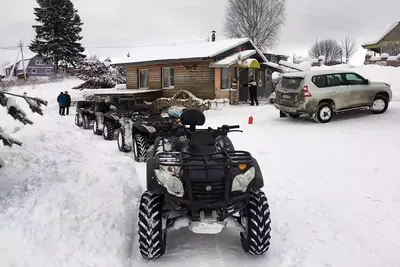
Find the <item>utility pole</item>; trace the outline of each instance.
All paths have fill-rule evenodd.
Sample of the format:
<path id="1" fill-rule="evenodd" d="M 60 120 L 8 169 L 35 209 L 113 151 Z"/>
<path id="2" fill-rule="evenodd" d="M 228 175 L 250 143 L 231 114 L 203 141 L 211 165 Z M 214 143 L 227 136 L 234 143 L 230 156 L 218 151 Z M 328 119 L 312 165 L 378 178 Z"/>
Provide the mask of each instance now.
<path id="1" fill-rule="evenodd" d="M 21 39 L 19 45 L 20 49 L 22 61 L 22 64 L 24 76 L 24 80 L 26 80 L 27 76 L 26 78 L 26 72 L 24 59 L 23 48 L 23 44 Z"/>

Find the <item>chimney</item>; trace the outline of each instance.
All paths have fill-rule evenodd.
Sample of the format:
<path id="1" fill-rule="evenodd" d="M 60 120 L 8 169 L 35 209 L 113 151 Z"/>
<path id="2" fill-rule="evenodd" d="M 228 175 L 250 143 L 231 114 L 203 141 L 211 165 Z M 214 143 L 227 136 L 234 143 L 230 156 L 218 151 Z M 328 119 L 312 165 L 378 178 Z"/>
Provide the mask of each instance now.
<path id="1" fill-rule="evenodd" d="M 212 31 L 212 37 L 211 42 L 215 42 L 215 35 L 216 31 Z"/>

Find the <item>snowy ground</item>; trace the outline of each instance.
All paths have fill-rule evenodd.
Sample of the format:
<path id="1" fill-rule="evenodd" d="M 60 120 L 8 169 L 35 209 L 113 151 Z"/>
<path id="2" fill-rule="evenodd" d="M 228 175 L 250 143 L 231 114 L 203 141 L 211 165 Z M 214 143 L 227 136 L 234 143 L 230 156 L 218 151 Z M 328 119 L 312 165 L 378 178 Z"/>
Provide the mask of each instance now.
<path id="1" fill-rule="evenodd" d="M 280 119 L 277 112 L 272 106 L 248 107 L 234 107 L 221 111 L 207 111 L 207 125 L 216 126 L 224 123 L 241 125 L 244 133 L 232 133 L 231 138 L 237 148 L 249 150 L 258 160 L 262 167 L 265 181 L 265 191 L 270 201 L 273 232 L 270 251 L 265 256 L 254 258 L 242 253 L 238 233 L 229 229 L 216 236 L 197 236 L 184 229 L 169 233 L 167 251 L 164 257 L 153 263 L 142 260 L 137 248 L 136 220 L 138 199 L 144 188 L 145 172 L 143 164 L 134 163 L 130 155 L 120 153 L 115 142 L 107 142 L 88 131 L 75 128 L 72 114 L 68 117 L 57 117 L 57 107 L 53 102 L 46 108 L 44 117 L 33 115 L 36 127 L 26 126 L 15 134 L 25 145 L 21 147 L 0 149 L 0 155 L 9 163 L 4 170 L 0 170 L 0 244 L 1 266 L 160 266 L 281 266 L 391 267 L 400 265 L 398 254 L 400 247 L 400 202 L 397 157 L 400 140 L 398 119 L 400 115 L 400 80 L 397 68 L 369 67 L 358 70 L 372 80 L 382 80 L 392 84 L 395 95 L 388 111 L 382 115 L 372 115 L 368 112 L 340 115 L 327 125 L 316 124 L 307 119 Z M 73 84 L 51 86 L 47 85 L 37 90 L 37 94 L 49 100 L 55 99 L 59 91 L 70 88 Z M 245 125 L 250 114 L 254 117 L 255 125 Z M 7 130 L 12 130 L 15 125 L 9 121 Z M 0 113 L 2 124 L 4 116 Z"/>

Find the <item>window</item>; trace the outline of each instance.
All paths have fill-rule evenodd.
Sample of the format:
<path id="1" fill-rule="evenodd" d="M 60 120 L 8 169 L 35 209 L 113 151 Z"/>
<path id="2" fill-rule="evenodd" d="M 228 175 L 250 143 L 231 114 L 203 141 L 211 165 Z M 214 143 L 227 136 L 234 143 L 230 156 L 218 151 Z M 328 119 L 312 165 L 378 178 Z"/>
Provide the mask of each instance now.
<path id="1" fill-rule="evenodd" d="M 327 81 L 327 86 L 330 87 L 340 86 L 345 85 L 344 81 L 341 74 L 328 74 L 330 75 L 326 75 Z"/>
<path id="2" fill-rule="evenodd" d="M 35 69 L 31 69 L 31 73 L 34 74 L 38 73 L 37 72 L 37 70 Z"/>
<path id="3" fill-rule="evenodd" d="M 326 78 L 328 78 L 324 75 L 317 75 L 319 76 L 314 76 L 312 77 L 312 81 L 317 87 L 322 88 L 327 86 L 326 83 Z"/>
<path id="4" fill-rule="evenodd" d="M 174 69 L 170 67 L 164 67 L 166 68 L 162 68 L 162 76 L 163 88 L 173 88 L 174 86 Z"/>
<path id="5" fill-rule="evenodd" d="M 300 87 L 303 80 L 303 78 L 299 77 L 283 77 L 281 81 L 281 87 L 287 89 L 298 89 Z"/>
<path id="6" fill-rule="evenodd" d="M 36 65 L 44 65 L 46 64 L 42 61 L 44 60 L 36 60 Z"/>
<path id="7" fill-rule="evenodd" d="M 139 79 L 139 88 L 141 89 L 145 89 L 149 88 L 149 71 L 146 69 L 142 69 L 138 71 L 139 73 L 138 77 Z"/>
<path id="8" fill-rule="evenodd" d="M 228 70 L 228 68 L 221 68 L 221 89 L 228 89 L 229 87 Z"/>
<path id="9" fill-rule="evenodd" d="M 345 76 L 346 80 L 349 85 L 361 85 L 366 84 L 366 81 L 360 76 L 354 73 L 346 73 Z"/>
<path id="10" fill-rule="evenodd" d="M 52 72 L 52 70 L 50 69 L 46 69 L 46 73 L 49 74 L 53 73 Z"/>

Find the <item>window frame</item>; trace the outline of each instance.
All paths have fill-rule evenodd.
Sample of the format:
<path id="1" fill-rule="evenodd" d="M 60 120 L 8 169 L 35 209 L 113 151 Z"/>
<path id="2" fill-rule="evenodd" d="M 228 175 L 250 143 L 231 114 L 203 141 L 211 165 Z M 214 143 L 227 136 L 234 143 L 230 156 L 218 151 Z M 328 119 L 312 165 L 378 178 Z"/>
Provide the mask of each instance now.
<path id="1" fill-rule="evenodd" d="M 138 89 L 149 89 L 149 69 L 138 69 L 137 76 L 138 74 Z M 141 87 L 141 83 L 140 72 L 142 71 L 147 71 L 148 75 L 147 76 L 147 87 Z"/>
<path id="2" fill-rule="evenodd" d="M 221 88 L 220 88 L 221 90 L 228 89 L 230 88 L 229 75 L 229 68 L 221 68 L 220 74 Z M 226 75 L 225 79 L 224 78 L 224 71 L 227 73 L 225 73 Z M 227 86 L 224 86 L 225 84 L 224 85 L 224 79 L 225 81 L 226 85 Z"/>
<path id="3" fill-rule="evenodd" d="M 37 74 L 37 69 L 35 68 L 31 68 L 30 70 L 31 74 Z"/>
<path id="4" fill-rule="evenodd" d="M 362 76 L 359 74 L 352 72 L 347 72 L 349 73 L 344 73 L 344 78 L 347 85 L 355 86 L 360 85 L 366 85 L 367 83 L 367 79 Z M 360 84 L 353 84 L 349 83 L 349 81 L 346 76 L 349 74 L 351 74 L 361 79 L 362 83 Z"/>
<path id="5" fill-rule="evenodd" d="M 161 76 L 162 88 L 165 89 L 174 89 L 175 85 L 175 71 L 174 67 L 162 67 L 161 70 Z M 164 83 L 164 78 L 165 78 L 164 74 L 164 70 L 165 70 L 167 69 L 169 70 L 168 75 L 169 75 L 168 80 L 168 85 L 170 86 L 165 86 Z M 171 75 L 171 68 L 173 71 L 173 75 Z"/>

